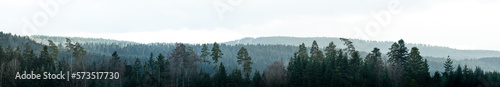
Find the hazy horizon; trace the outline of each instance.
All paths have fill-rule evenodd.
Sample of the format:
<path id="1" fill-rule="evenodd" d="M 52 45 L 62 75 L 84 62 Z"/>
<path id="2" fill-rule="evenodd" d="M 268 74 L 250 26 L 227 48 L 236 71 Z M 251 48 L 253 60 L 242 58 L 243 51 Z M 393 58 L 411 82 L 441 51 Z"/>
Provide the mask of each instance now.
<path id="1" fill-rule="evenodd" d="M 143 44 L 160 43 L 185 43 L 183 42 L 153 42 L 145 43 L 133 41 L 125 40 L 121 40 L 105 38 L 97 37 L 89 37 L 71 36 L 59 36 L 41 35 L 32 35 L 28 37 L 35 36 L 41 36 L 58 37 L 65 37 L 80 38 L 84 38 L 101 39 L 113 40 L 120 41 L 125 41 L 138 43 Z M 346 38 L 348 37 L 319 37 L 321 36 L 315 37 L 304 37 L 286 36 L 263 36 L 261 37 L 245 37 L 232 40 L 220 42 L 216 41 L 218 43 L 225 43 L 240 40 L 248 38 L 256 39 L 260 38 L 275 37 L 284 37 L 301 38 Z M 453 49 L 462 50 L 485 50 L 496 51 L 500 51 L 500 50 L 481 49 L 461 49 L 448 46 L 444 45 L 436 45 L 432 44 L 420 43 L 410 42 L 406 40 L 403 37 L 402 39 L 405 40 L 405 43 L 408 44 L 424 45 L 429 46 L 441 47 L 445 47 Z M 397 39 L 398 40 L 365 40 L 367 41 L 385 42 L 396 42 L 401 39 Z M 190 44 L 211 44 L 214 42 L 207 42 L 205 43 L 187 43 Z M 358 38 L 347 38 L 349 39 L 356 39 Z M 303 42 L 307 44 L 310 42 Z M 358 39 L 360 40 L 364 40 L 365 39 Z M 9 32 L 5 32 L 3 33 L 7 33 Z M 299 44 L 295 45 L 298 46 Z M 340 42 L 339 45 L 341 45 Z"/>
<path id="2" fill-rule="evenodd" d="M 340 37 L 379 41 L 396 41 L 402 38 L 407 42 L 449 47 L 457 49 L 475 49 L 500 51 L 500 41 L 498 37 L 500 18 L 500 1 L 490 0 L 446 0 L 442 1 L 426 0 L 413 1 L 407 0 L 372 0 L 350 1 L 320 0 L 224 0 L 205 0 L 201 1 L 191 0 L 139 1 L 125 0 L 109 0 L 105 1 L 95 0 L 50 0 L 46 2 L 37 0 L 0 0 L 0 31 L 21 35 L 42 35 L 99 38 L 128 41 L 143 43 L 159 42 L 172 43 L 176 42 L 189 43 L 207 43 L 232 41 L 247 37 L 289 36 L 294 37 Z"/>

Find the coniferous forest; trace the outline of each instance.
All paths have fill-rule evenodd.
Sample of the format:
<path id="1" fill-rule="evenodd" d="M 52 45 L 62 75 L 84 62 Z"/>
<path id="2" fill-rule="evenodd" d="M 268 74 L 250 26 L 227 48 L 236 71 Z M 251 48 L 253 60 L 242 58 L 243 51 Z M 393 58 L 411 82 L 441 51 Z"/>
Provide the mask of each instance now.
<path id="1" fill-rule="evenodd" d="M 52 87 L 477 87 L 483 87 L 500 86 L 500 74 L 496 71 L 484 71 L 480 67 L 470 68 L 472 66 L 462 65 L 454 66 L 451 54 L 445 62 L 440 63 L 444 66 L 442 71 L 429 72 L 428 60 L 422 57 L 418 47 L 407 47 L 404 40 L 400 40 L 391 44 L 386 44 L 391 48 L 381 48 L 373 47 L 373 50 L 367 53 L 363 53 L 356 49 L 351 40 L 344 38 L 340 38 L 340 42 L 331 42 L 325 47 L 320 47 L 315 40 L 309 48 L 303 43 L 297 47 L 284 45 L 235 45 L 229 46 L 215 42 L 211 44 L 199 44 L 195 45 L 179 43 L 171 44 L 152 44 L 148 46 L 158 46 L 153 50 L 141 50 L 141 44 L 131 44 L 123 46 L 110 46 L 103 44 L 94 44 L 74 42 L 70 39 L 65 39 L 65 44 L 58 44 L 49 39 L 47 44 L 37 43 L 27 37 L 8 34 L 0 32 L 0 87 L 29 87 L 33 86 Z M 69 71 L 74 72 L 119 72 L 119 79 L 97 79 L 45 80 L 15 79 L 16 73 L 23 71 L 41 73 L 45 72 L 56 73 Z M 117 50 L 128 47 L 136 49 L 135 51 Z M 380 49 L 389 49 L 388 53 L 382 53 Z M 158 45 L 167 45 L 172 47 L 165 48 Z M 277 56 L 272 54 L 288 55 L 286 56 Z M 169 51 L 158 51 L 162 49 L 168 49 Z M 381 57 L 388 56 L 387 60 Z M 337 47 L 342 44 L 344 48 Z"/>

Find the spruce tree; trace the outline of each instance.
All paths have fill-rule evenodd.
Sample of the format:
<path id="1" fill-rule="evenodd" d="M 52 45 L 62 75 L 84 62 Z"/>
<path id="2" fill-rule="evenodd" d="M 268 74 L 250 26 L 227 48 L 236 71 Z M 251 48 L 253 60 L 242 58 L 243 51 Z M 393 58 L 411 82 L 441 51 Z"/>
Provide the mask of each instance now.
<path id="1" fill-rule="evenodd" d="M 232 87 L 241 87 L 244 85 L 242 84 L 243 82 L 242 74 L 240 69 L 237 68 L 233 70 L 233 71 L 229 76 L 229 81 L 230 79 L 229 86 Z"/>
<path id="2" fill-rule="evenodd" d="M 262 77 L 259 71 L 256 71 L 254 74 L 253 79 L 252 77 L 253 86 L 256 87 L 262 87 L 261 83 L 262 85 Z"/>
<path id="3" fill-rule="evenodd" d="M 219 69 L 216 73 L 214 78 L 215 84 L 216 87 L 225 87 L 227 84 L 228 80 L 226 71 L 224 66 L 223 63 L 220 63 Z"/>
<path id="4" fill-rule="evenodd" d="M 414 80 L 418 83 L 426 83 L 430 78 L 430 76 L 428 70 L 427 60 L 423 60 L 421 56 L 420 55 L 419 49 L 413 46 L 408 57 L 408 64 L 405 68 L 405 74 L 407 77 L 406 79 L 409 81 Z M 418 85 L 425 86 L 426 86 L 426 84 L 420 84 Z M 411 82 L 406 82 L 409 83 Z"/>
<path id="5" fill-rule="evenodd" d="M 459 64 L 457 68 L 456 71 L 454 71 L 452 79 L 453 77 L 453 83 L 450 83 L 454 85 L 451 85 L 455 87 L 462 86 L 463 86 L 463 81 L 462 83 L 463 78 L 463 74 L 462 69 L 460 65 Z"/>
<path id="6" fill-rule="evenodd" d="M 302 71 L 303 67 L 302 62 L 302 57 L 300 57 L 298 53 L 300 52 L 296 52 L 292 58 L 291 58 L 289 62 L 289 66 L 286 68 L 289 70 L 290 74 L 289 80 L 290 82 L 290 86 L 295 87 L 297 87 L 302 86 L 303 80 L 301 80 L 302 75 L 303 77 Z M 254 79 L 256 78 L 254 75 Z M 254 73 L 256 74 L 259 72 Z M 255 81 L 254 82 L 255 84 Z"/>
<path id="7" fill-rule="evenodd" d="M 326 57 L 327 58 L 325 58 L 327 62 L 325 62 L 325 73 L 324 78 L 325 76 L 325 81 L 323 82 L 329 82 L 327 86 L 334 86 L 335 82 L 338 82 L 335 80 L 337 80 L 335 75 L 337 72 L 337 56 L 336 45 L 332 42 L 330 42 L 328 46 L 324 49 Z"/>
<path id="8" fill-rule="evenodd" d="M 51 59 L 48 51 L 48 47 L 47 46 L 43 46 L 43 49 L 40 53 L 40 57 L 39 55 L 40 58 L 39 59 L 43 61 L 40 61 L 43 66 L 48 67 L 52 67 L 50 65 L 54 63 L 50 63 L 52 58 Z"/>
<path id="9" fill-rule="evenodd" d="M 407 68 L 407 64 L 408 62 L 407 58 L 409 54 L 408 55 L 408 50 L 406 46 L 405 48 L 405 43 L 401 38 L 396 44 L 396 42 L 391 45 L 391 48 L 389 48 L 389 52 L 387 54 L 389 58 L 388 62 L 389 64 L 389 72 L 391 76 L 392 84 L 394 86 L 402 86 L 410 82 L 406 77 L 408 76 L 407 72 L 405 72 L 405 68 Z"/>
<path id="10" fill-rule="evenodd" d="M 112 54 L 112 63 L 113 67 L 119 67 L 120 65 L 120 58 L 115 50 Z"/>
<path id="11" fill-rule="evenodd" d="M 384 69 L 383 63 L 381 57 L 380 49 L 379 48 L 375 48 L 365 57 L 365 61 L 364 63 L 362 72 L 363 76 L 367 81 L 365 82 L 367 82 L 366 86 L 370 86 L 381 87 L 383 83 Z M 369 82 L 372 81 L 374 82 Z"/>
<path id="12" fill-rule="evenodd" d="M 452 63 L 453 65 L 453 62 L 450 57 L 449 55 L 448 57 L 444 64 L 445 72 L 443 73 L 445 77 L 446 76 L 447 77 L 453 75 L 453 68 L 454 70 Z"/>
<path id="13" fill-rule="evenodd" d="M 407 56 L 409 55 L 408 52 L 407 47 L 405 47 L 405 44 L 403 40 L 402 39 L 397 42 L 398 43 L 393 43 L 390 49 L 389 47 L 389 51 L 390 50 L 387 54 L 389 57 L 389 61 L 394 64 L 401 64 L 402 66 L 406 66 L 405 65 L 407 61 Z"/>
<path id="14" fill-rule="evenodd" d="M 344 50 L 339 50 L 339 55 L 338 64 L 337 68 L 339 73 L 338 72 L 337 77 L 339 80 L 338 86 L 349 86 L 349 80 L 351 80 L 351 78 L 352 78 L 348 69 L 350 69 L 349 66 L 348 56 L 342 51 Z"/>
<path id="15" fill-rule="evenodd" d="M 361 80 L 362 80 L 362 77 L 360 73 L 358 73 L 362 70 L 360 70 L 362 63 L 362 61 L 358 51 L 354 51 L 351 55 L 351 58 L 353 59 L 350 59 L 349 64 L 349 70 L 348 72 L 351 77 L 352 77 L 350 81 L 353 86 L 363 86 L 363 84 Z"/>
<path id="16" fill-rule="evenodd" d="M 441 73 L 440 75 L 439 71 L 435 71 L 435 72 L 431 80 L 432 81 L 428 81 L 432 84 L 430 86 L 436 87 L 440 86 L 441 80 Z"/>
<path id="17" fill-rule="evenodd" d="M 142 69 L 141 64 L 141 60 L 140 62 L 139 58 L 136 58 L 135 63 L 134 61 L 133 69 L 134 75 L 130 75 L 133 76 L 134 80 L 133 78 L 134 81 L 133 81 L 135 85 L 137 85 L 141 84 L 140 81 L 141 83 L 140 79 L 142 79 L 141 76 L 142 78 L 141 67 Z"/>
<path id="18" fill-rule="evenodd" d="M 29 68 L 26 70 L 32 69 L 34 69 L 32 68 L 36 66 L 32 64 L 38 61 L 35 59 L 37 59 L 33 51 L 31 46 L 27 43 L 26 42 L 24 46 L 23 49 L 24 47 L 22 54 L 23 57 L 21 58 L 20 62 L 24 63 L 20 65 L 22 66 L 20 67 L 25 68 Z M 47 61 L 46 61 L 45 60 L 43 64 L 46 65 L 52 65 L 50 64 L 45 64 L 45 61 L 46 63 L 50 63 Z M 51 58 L 50 56 L 49 58 Z M 53 62 L 49 62 L 51 63 Z"/>
<path id="19" fill-rule="evenodd" d="M 159 86 L 166 86 L 166 82 L 168 82 L 168 78 L 170 78 L 170 74 L 169 71 L 170 73 L 169 61 L 165 59 L 165 57 L 160 53 L 157 58 L 158 70 L 159 68 L 158 72 L 159 70 L 158 76 L 159 74 L 158 80 Z"/>

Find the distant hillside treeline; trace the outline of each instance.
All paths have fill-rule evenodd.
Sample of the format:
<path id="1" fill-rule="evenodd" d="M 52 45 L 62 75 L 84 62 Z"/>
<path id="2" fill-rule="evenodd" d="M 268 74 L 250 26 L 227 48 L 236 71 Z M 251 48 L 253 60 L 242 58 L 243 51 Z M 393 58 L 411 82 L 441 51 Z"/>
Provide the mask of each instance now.
<path id="1" fill-rule="evenodd" d="M 39 54 L 38 50 L 42 50 L 43 45 L 36 42 L 30 39 L 29 37 L 25 36 L 14 35 L 10 33 L 5 33 L 1 31 L 0 32 L 0 45 L 5 49 L 9 47 L 9 46 L 13 48 L 14 49 L 18 48 L 19 50 L 24 49 L 25 45 L 29 45 L 33 50 L 37 50 L 33 53 L 35 53 Z"/>
<path id="2" fill-rule="evenodd" d="M 110 44 L 115 44 L 121 47 L 126 46 L 128 44 L 138 44 L 140 43 L 129 41 L 112 40 L 110 39 L 95 38 L 91 38 L 73 37 L 68 37 L 54 36 L 36 35 L 31 35 L 30 38 L 39 43 L 46 44 L 48 44 L 48 40 L 52 40 L 55 44 L 64 44 L 66 40 L 66 38 L 70 39 L 74 42 L 83 43 L 93 43 Z"/>
<path id="3" fill-rule="evenodd" d="M 455 59 L 475 59 L 489 57 L 500 57 L 500 51 L 484 50 L 460 50 L 447 47 L 426 45 L 427 44 L 414 44 L 410 43 L 406 45 L 409 47 L 417 47 L 421 49 L 423 56 L 440 57 L 445 57 L 449 55 L 453 55 L 452 58 Z M 320 47 L 325 47 L 331 41 L 336 42 L 340 42 L 339 38 L 331 37 L 305 37 L 307 38 L 299 37 L 285 37 L 281 36 L 279 37 L 269 37 L 249 38 L 245 38 L 233 41 L 225 42 L 223 43 L 228 45 L 245 44 L 255 45 L 259 44 L 264 45 L 285 45 L 298 46 L 298 44 L 304 43 L 308 46 L 312 45 L 306 42 L 310 42 L 316 40 Z M 127 41 L 123 41 L 106 39 L 94 38 L 67 37 L 51 36 L 37 35 L 33 35 L 29 37 L 39 43 L 48 44 L 47 40 L 53 40 L 57 44 L 62 44 L 65 42 L 65 38 L 71 39 L 75 42 L 83 43 L 108 44 L 114 44 L 120 47 L 124 47 L 128 45 L 133 45 L 142 44 L 137 42 Z M 389 41 L 371 41 L 356 39 L 351 39 L 355 46 L 357 48 L 361 51 L 368 52 L 374 47 L 381 48 L 381 52 L 385 54 L 388 50 L 391 46 L 386 44 L 393 44 Z M 145 44 L 148 45 L 153 45 L 158 43 Z M 338 47 L 344 47 L 343 45 Z"/>
<path id="4" fill-rule="evenodd" d="M 460 50 L 447 47 L 438 46 L 434 46 L 423 44 L 415 44 L 409 43 L 406 47 L 418 47 L 421 51 L 422 56 L 443 57 L 450 55 L 455 59 L 474 59 L 488 57 L 500 57 L 500 51 L 482 50 Z M 319 47 L 325 47 L 331 40 L 337 44 L 341 44 L 339 38 L 331 37 L 287 37 L 282 36 L 278 37 L 269 37 L 249 38 L 245 38 L 233 41 L 224 42 L 229 45 L 238 44 L 273 44 L 290 45 L 297 46 L 302 43 L 307 42 L 311 42 L 314 40 L 318 41 Z M 356 39 L 350 39 L 354 44 L 355 47 L 361 51 L 370 52 L 374 46 L 380 48 L 382 53 L 387 53 L 391 45 L 387 45 L 394 43 L 391 41 L 371 41 Z M 311 43 L 306 43 L 305 44 L 310 47 Z M 346 47 L 344 46 L 338 46 L 341 47 Z"/>
<path id="5" fill-rule="evenodd" d="M 298 45 L 304 43 L 309 48 L 313 40 L 317 41 L 319 47 L 323 49 L 332 41 L 340 47 L 345 47 L 338 38 L 322 37 L 313 38 L 285 37 L 262 37 L 260 38 L 245 38 L 238 40 L 227 42 L 221 44 L 221 50 L 227 55 L 223 55 L 222 62 L 228 65 L 235 65 L 237 64 L 231 61 L 236 61 L 236 51 L 241 47 L 248 48 L 249 54 L 253 56 L 253 61 L 260 64 L 251 65 L 256 68 L 254 69 L 262 70 L 276 60 L 283 59 L 286 65 L 294 51 L 298 50 Z M 459 64 L 464 65 L 466 64 L 473 68 L 478 66 L 487 71 L 500 71 L 499 63 L 493 61 L 500 61 L 500 52 L 496 51 L 478 50 L 458 50 L 446 47 L 430 46 L 419 44 L 407 44 L 406 47 L 419 47 L 421 54 L 424 58 L 429 60 L 430 72 L 437 71 L 445 71 L 442 64 L 448 55 L 455 61 L 454 66 Z M 142 60 L 146 60 L 150 53 L 157 54 L 161 53 L 165 54 L 171 51 L 175 47 L 175 43 L 157 43 L 143 44 L 127 41 L 122 41 L 106 39 L 85 38 L 73 37 L 69 37 L 72 41 L 81 43 L 84 48 L 92 55 L 94 55 L 100 59 L 105 56 L 109 56 L 113 51 L 116 51 L 122 55 L 123 59 L 132 60 L 136 57 L 138 57 Z M 361 55 L 366 55 L 375 47 L 379 48 L 383 59 L 387 60 L 388 58 L 386 54 L 390 46 L 393 42 L 385 41 L 368 41 L 356 39 L 350 39 L 357 50 L 359 50 Z M 36 41 L 45 43 L 50 39 L 56 39 L 54 42 L 64 46 L 65 40 L 66 37 L 50 36 L 43 36 L 40 35 L 36 36 L 31 36 L 31 39 L 38 40 L 46 40 L 44 41 Z M 201 51 L 201 44 L 185 44 L 189 46 L 192 46 L 196 53 Z M 211 43 L 207 45 L 211 48 Z M 41 47 L 41 45 L 37 47 Z"/>

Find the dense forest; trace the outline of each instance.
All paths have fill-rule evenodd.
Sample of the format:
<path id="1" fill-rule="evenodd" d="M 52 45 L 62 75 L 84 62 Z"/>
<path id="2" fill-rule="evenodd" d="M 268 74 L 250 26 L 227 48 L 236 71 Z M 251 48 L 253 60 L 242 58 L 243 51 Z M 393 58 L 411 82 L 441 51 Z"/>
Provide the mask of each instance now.
<path id="1" fill-rule="evenodd" d="M 49 39 L 47 44 L 36 43 L 27 37 L 0 33 L 0 79 L 1 86 L 46 86 L 50 87 L 59 86 L 67 87 L 78 86 L 131 87 L 142 86 L 149 87 L 153 86 L 164 87 L 267 87 L 301 87 L 346 86 L 393 87 L 422 86 L 420 87 L 500 86 L 500 73 L 493 71 L 485 71 L 479 67 L 472 68 L 466 65 L 453 66 L 454 62 L 449 56 L 445 61 L 441 63 L 444 69 L 442 72 L 429 72 L 429 61 L 421 56 L 419 48 L 415 47 L 408 48 L 403 40 L 388 44 L 389 48 L 381 48 L 373 47 L 371 51 L 364 54 L 356 48 L 354 43 L 348 39 L 339 38 L 341 44 L 338 48 L 333 41 L 323 48 L 314 40 L 308 49 L 303 42 L 299 46 L 279 45 L 226 45 L 217 43 L 193 45 L 180 43 L 172 44 L 130 44 L 126 46 L 110 45 L 95 43 L 84 43 L 74 42 L 67 37 L 64 44 L 57 44 Z M 58 73 L 60 71 L 83 72 L 119 72 L 120 79 L 113 80 L 109 79 L 87 80 L 22 80 L 14 79 L 16 73 L 22 71 L 33 71 L 37 73 L 46 72 Z M 387 53 L 382 53 L 380 49 L 389 49 Z M 265 65 L 264 69 L 258 69 L 261 65 Z M 381 57 L 388 56 L 387 60 Z"/>
<path id="2" fill-rule="evenodd" d="M 283 59 L 286 67 L 294 52 L 298 50 L 298 46 L 304 42 L 308 50 L 312 44 L 307 42 L 317 41 L 319 48 L 324 49 L 331 42 L 338 43 L 342 42 L 339 38 L 329 37 L 307 37 L 303 38 L 299 37 L 260 37 L 258 38 L 245 38 L 238 40 L 220 43 L 221 51 L 226 54 L 223 57 L 223 63 L 229 66 L 237 66 L 237 63 L 231 61 L 236 61 L 237 50 L 243 47 L 247 48 L 250 52 L 249 53 L 252 57 L 254 62 L 260 63 L 251 66 L 255 69 L 262 71 L 274 61 Z M 33 35 L 28 38 L 38 43 L 49 45 L 47 40 L 51 40 L 56 44 L 62 46 L 58 49 L 64 49 L 64 45 L 66 42 L 66 38 L 70 39 L 74 42 L 78 42 L 90 53 L 86 55 L 95 55 L 93 59 L 101 59 L 116 51 L 121 54 L 122 59 L 127 60 L 135 60 L 136 56 L 142 61 L 146 61 L 151 52 L 155 54 L 167 54 L 174 48 L 176 43 L 154 43 L 144 44 L 128 41 L 123 41 L 107 39 L 97 38 L 62 37 L 58 36 L 51 36 Z M 486 71 L 500 71 L 500 56 L 500 51 L 484 50 L 461 50 L 444 47 L 419 44 L 412 44 L 410 43 L 405 46 L 412 47 L 418 47 L 423 58 L 428 60 L 429 68 L 429 72 L 439 71 L 443 72 L 444 68 L 442 63 L 446 61 L 447 56 L 450 55 L 452 60 L 456 62 L 452 66 L 465 65 L 469 65 L 470 68 L 480 67 Z M 369 41 L 357 39 L 349 39 L 353 44 L 355 48 L 359 51 L 360 55 L 366 55 L 376 47 L 380 48 L 380 52 L 382 53 L 382 59 L 387 61 L 388 57 L 386 54 L 389 50 L 390 46 L 393 42 L 385 41 Z M 202 48 L 202 44 L 184 44 L 193 47 L 194 51 L 199 53 Z M 346 46 L 342 45 L 338 45 L 339 48 L 345 48 Z M 209 65 L 204 68 L 214 67 L 214 65 Z M 210 49 L 213 44 L 207 44 Z M 208 72 L 213 73 L 213 70 L 208 70 Z M 22 43 L 10 43 L 13 44 L 24 44 Z M 133 61 L 128 61 L 128 63 L 133 63 Z M 71 55 L 65 55 L 66 58 Z M 38 48 L 41 49 L 41 44 Z"/>

